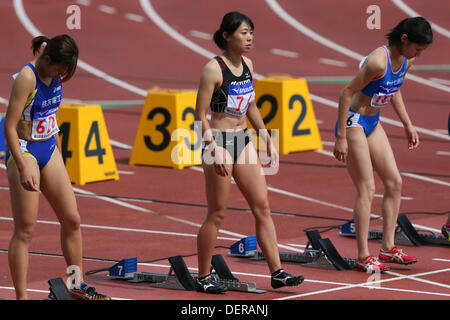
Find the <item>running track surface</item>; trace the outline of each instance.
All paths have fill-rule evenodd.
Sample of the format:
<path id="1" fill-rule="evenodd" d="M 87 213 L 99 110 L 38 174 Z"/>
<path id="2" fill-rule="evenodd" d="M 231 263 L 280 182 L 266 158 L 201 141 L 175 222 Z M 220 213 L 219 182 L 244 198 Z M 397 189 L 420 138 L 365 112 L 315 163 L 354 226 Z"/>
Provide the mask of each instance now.
<path id="1" fill-rule="evenodd" d="M 381 12 L 381 30 L 366 29 L 367 9 L 372 1 L 315 1 L 305 5 L 298 1 L 205 1 L 156 0 L 126 1 L 11 1 L 1 0 L 0 20 L 9 27 L 0 29 L 3 46 L 0 62 L 0 113 L 4 113 L 12 82 L 11 76 L 32 58 L 29 43 L 33 35 L 42 34 L 49 36 L 64 33 L 72 35 L 79 44 L 81 62 L 74 78 L 65 85 L 64 98 L 91 101 L 143 100 L 148 89 L 155 87 L 196 90 L 202 68 L 212 55 L 219 53 L 212 41 L 206 38 L 216 30 L 224 13 L 235 10 L 247 13 L 255 24 L 255 45 L 249 55 L 260 78 L 272 74 L 289 74 L 294 77 L 350 77 L 356 72 L 359 58 L 385 42 L 383 35 L 408 14 L 392 1 L 379 1 Z M 205 205 L 203 174 L 198 168 L 175 169 L 127 165 L 132 150 L 112 145 L 121 180 L 91 183 L 81 187 L 74 185 L 82 221 L 84 257 L 84 271 L 113 266 L 112 261 L 134 256 L 143 261 L 196 252 L 196 235 L 206 213 L 206 207 L 167 203 L 173 201 Z M 312 151 L 282 155 L 279 174 L 267 177 L 271 207 L 274 212 L 296 213 L 314 216 L 310 218 L 273 214 L 282 251 L 303 250 L 307 240 L 303 229 L 311 227 L 342 224 L 342 220 L 323 220 L 320 216 L 351 220 L 355 190 L 345 169 L 331 156 L 337 97 L 344 84 L 309 81 L 309 87 L 324 147 L 323 151 Z M 391 300 L 395 299 L 448 300 L 450 296 L 450 258 L 448 249 L 443 247 L 405 247 L 408 253 L 420 257 L 417 264 L 397 268 L 375 280 L 378 291 L 364 287 L 370 275 L 353 271 L 339 271 L 308 268 L 292 263 L 283 263 L 290 273 L 305 275 L 306 281 L 301 286 L 263 295 L 234 292 L 212 297 L 201 293 L 152 288 L 147 285 L 108 280 L 105 272 L 87 276 L 86 280 L 100 291 L 120 299 L 185 300 L 226 299 L 244 300 L 263 299 L 315 300 L 324 299 L 364 299 Z M 382 111 L 383 125 L 389 136 L 404 182 L 401 212 L 429 212 L 408 216 L 414 224 L 438 232 L 447 216 L 434 214 L 449 210 L 449 140 L 446 134 L 450 80 L 448 71 L 427 69 L 411 71 L 415 78 L 406 82 L 402 90 L 411 119 L 420 130 L 421 144 L 418 150 L 409 153 L 402 128 L 388 119 L 399 121 L 391 107 Z M 30 255 L 29 297 L 43 300 L 48 294 L 48 278 L 65 277 L 65 264 L 60 255 L 58 223 L 49 205 L 42 197 L 36 231 L 29 251 L 52 254 L 57 256 Z M 435 42 L 418 60 L 416 64 L 448 66 L 449 39 L 448 4 L 445 0 L 434 1 L 432 6 L 418 0 L 406 0 L 402 3 L 444 29 L 444 33 L 435 32 Z M 13 228 L 6 171 L 0 168 L 0 250 L 0 298 L 14 299 L 14 291 L 8 268 L 6 251 Z M 142 105 L 103 110 L 110 139 L 133 146 Z M 269 273 L 264 261 L 256 262 L 227 256 L 229 250 L 218 248 L 215 252 L 223 255 L 234 274 L 242 281 L 254 281 L 258 289 L 271 289 Z M 254 234 L 254 220 L 249 212 L 229 210 L 216 245 L 229 246 L 243 237 Z M 355 239 L 341 237 L 336 228 L 321 235 L 330 238 L 344 257 L 356 257 Z M 81 7 L 81 30 L 66 29 L 66 8 L 75 2 Z M 166 202 L 120 200 L 113 203 L 98 197 L 78 195 L 85 191 L 100 195 L 161 200 Z M 169 272 L 168 260 L 140 265 L 137 271 Z M 247 204 L 234 184 L 229 207 L 248 208 Z M 197 271 L 197 257 L 184 258 L 192 273 Z M 373 215 L 381 214 L 381 198 L 375 197 L 372 210 Z M 370 248 L 375 255 L 381 246 L 379 242 L 370 240 Z M 108 81 L 90 66 L 121 81 Z M 381 229 L 381 220 L 372 220 L 371 229 Z M 376 176 L 377 194 L 383 194 L 381 182 Z M 273 54 L 281 50 L 291 56 Z"/>

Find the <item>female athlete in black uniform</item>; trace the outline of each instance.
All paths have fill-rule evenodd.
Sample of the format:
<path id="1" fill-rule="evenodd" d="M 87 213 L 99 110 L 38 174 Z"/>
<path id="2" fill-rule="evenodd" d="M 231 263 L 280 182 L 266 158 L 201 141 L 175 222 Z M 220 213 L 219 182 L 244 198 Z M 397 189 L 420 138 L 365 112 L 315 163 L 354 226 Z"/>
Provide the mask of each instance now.
<path id="1" fill-rule="evenodd" d="M 272 277 L 271 283 L 273 288 L 299 285 L 303 280 L 303 276 L 293 276 L 281 269 L 276 233 L 269 206 L 265 177 L 261 172 L 261 166 L 247 130 L 246 115 L 267 145 L 268 153 L 273 161 L 277 161 L 277 153 L 272 143 L 255 102 L 255 96 L 252 84 L 253 69 L 251 60 L 243 56 L 252 46 L 254 25 L 246 15 L 237 12 L 230 12 L 223 17 L 221 28 L 214 34 L 214 39 L 219 48 L 224 49 L 223 53 L 210 61 L 203 69 L 199 85 L 196 108 L 196 120 L 201 122 L 204 140 L 203 157 L 203 167 L 205 176 L 208 207 L 207 216 L 198 234 L 198 251 L 199 277 L 195 285 L 198 291 L 209 293 L 221 293 L 227 290 L 210 272 L 212 254 L 219 227 L 224 218 L 230 194 L 231 176 L 234 180 L 249 204 L 256 221 L 256 233 L 257 239 L 267 261 Z M 205 118 L 209 107 L 213 114 L 210 122 Z"/>

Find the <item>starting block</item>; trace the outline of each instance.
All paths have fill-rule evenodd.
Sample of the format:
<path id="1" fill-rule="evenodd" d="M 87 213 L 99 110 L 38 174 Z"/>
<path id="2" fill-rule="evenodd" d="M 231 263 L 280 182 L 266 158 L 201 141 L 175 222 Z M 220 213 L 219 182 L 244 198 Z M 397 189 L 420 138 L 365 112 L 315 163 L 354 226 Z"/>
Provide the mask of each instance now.
<path id="1" fill-rule="evenodd" d="M 356 237 L 356 232 L 354 220 L 350 220 L 350 221 L 342 225 L 341 228 L 340 235 L 344 236 L 355 237 Z M 369 240 L 378 240 L 382 239 L 382 230 L 369 230 L 368 239 Z"/>
<path id="2" fill-rule="evenodd" d="M 394 243 L 399 245 L 414 246 L 431 245 L 450 246 L 450 242 L 445 237 L 437 235 L 435 232 L 429 230 L 415 229 L 406 215 L 400 215 L 397 220 L 397 227 L 395 231 Z M 341 226 L 341 230 L 340 234 L 344 236 L 356 236 L 354 220 L 352 220 Z M 368 240 L 381 240 L 383 235 L 383 230 L 369 230 Z"/>
<path id="3" fill-rule="evenodd" d="M 428 230 L 416 230 L 406 215 L 400 215 L 397 220 L 397 227 L 395 237 L 395 242 L 404 245 L 412 245 L 416 246 L 429 245 L 433 245 L 446 246 L 450 247 L 450 241 L 442 236 L 438 236 L 435 232 Z M 426 233 L 430 234 L 420 234 L 419 232 Z"/>
<path id="4" fill-rule="evenodd" d="M 257 250 L 257 240 L 255 235 L 253 236 L 246 237 L 233 244 L 230 248 L 230 255 L 249 257 L 247 256 L 253 256 Z"/>
<path id="5" fill-rule="evenodd" d="M 50 291 L 49 300 L 73 300 L 73 299 L 66 286 L 66 285 L 62 279 L 63 278 L 54 278 L 56 279 L 52 279 L 48 280 L 48 284 L 50 285 L 49 289 Z"/>
<path id="6" fill-rule="evenodd" d="M 343 258 L 339 253 L 329 238 L 323 239 L 317 229 L 305 232 L 308 238 L 308 240 L 305 251 L 301 254 L 297 253 L 280 251 L 280 260 L 284 262 L 292 262 L 301 263 L 303 266 L 339 270 L 350 270 L 356 268 L 356 259 L 347 258 Z M 264 260 L 264 254 L 260 251 L 255 251 L 254 255 L 249 257 L 249 256 L 241 255 L 243 257 L 247 257 L 251 260 Z"/>
<path id="7" fill-rule="evenodd" d="M 109 269 L 109 278 L 117 280 L 126 280 L 131 283 L 150 282 L 150 287 L 159 288 L 193 291 L 195 290 L 195 278 L 192 277 L 181 255 L 168 258 L 171 267 L 168 274 L 145 272 L 137 273 L 137 258 L 132 258 L 124 259 Z M 256 289 L 255 283 L 249 282 L 241 282 L 232 274 L 225 261 L 221 255 L 216 255 L 212 257 L 212 266 L 211 271 L 214 269 L 219 277 L 219 281 L 231 291 L 238 291 L 254 293 L 263 293 L 267 291 Z"/>

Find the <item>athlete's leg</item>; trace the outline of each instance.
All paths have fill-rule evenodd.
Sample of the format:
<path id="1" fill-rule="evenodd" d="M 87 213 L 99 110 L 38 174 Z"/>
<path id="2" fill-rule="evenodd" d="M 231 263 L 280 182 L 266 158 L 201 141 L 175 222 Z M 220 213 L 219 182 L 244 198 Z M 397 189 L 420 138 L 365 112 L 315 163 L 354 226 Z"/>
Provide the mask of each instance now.
<path id="1" fill-rule="evenodd" d="M 211 261 L 213 251 L 219 228 L 225 216 L 229 198 L 231 179 L 232 164 L 228 161 L 225 164 L 228 175 L 224 176 L 218 174 L 212 162 L 206 163 L 204 160 L 203 165 L 205 180 L 206 195 L 208 206 L 208 210 L 207 215 L 198 233 L 197 241 L 198 257 L 198 276 L 201 277 L 208 275 L 210 273 Z M 222 147 L 217 147 L 216 152 L 225 151 Z M 228 153 L 228 160 L 230 160 L 230 157 Z"/>
<path id="2" fill-rule="evenodd" d="M 354 205 L 354 216 L 356 231 L 356 235 L 358 251 L 358 259 L 363 260 L 370 255 L 368 244 L 368 234 L 369 230 L 371 206 L 375 190 L 375 186 L 373 172 L 367 139 L 362 128 L 348 128 L 347 133 L 348 151 L 347 168 L 350 175 L 356 188 L 357 193 Z"/>
<path id="3" fill-rule="evenodd" d="M 7 172 L 10 189 L 10 193 L 12 213 L 14 221 L 14 231 L 10 243 L 8 253 L 8 258 L 10 270 L 15 289 L 17 299 L 27 299 L 27 294 L 26 290 L 27 286 L 28 256 L 28 248 L 33 235 L 37 218 L 39 202 L 39 193 L 35 191 L 28 191 L 23 188 L 20 182 L 20 175 L 14 160 L 7 165 Z M 38 179 L 37 183 L 39 189 L 39 168 L 35 159 L 29 156 L 24 156 L 26 165 Z"/>
<path id="4" fill-rule="evenodd" d="M 270 204 L 269 206 L 267 187 L 265 177 L 261 172 L 261 164 L 259 163 L 257 155 L 252 143 L 250 142 L 238 158 L 238 163 L 233 166 L 233 176 L 240 190 L 246 199 L 250 207 L 255 218 L 257 241 L 263 252 L 271 273 L 276 271 L 281 268 L 276 232 L 274 224 L 271 215 Z M 246 157 L 250 160 L 243 161 L 241 157 Z"/>
<path id="5" fill-rule="evenodd" d="M 82 281 L 82 241 L 80 225 L 80 219 L 74 194 L 70 180 L 63 161 L 62 157 L 58 148 L 56 148 L 54 153 L 49 161 L 41 170 L 41 189 L 44 195 L 52 207 L 61 225 L 61 246 L 67 265 L 77 265 L 80 269 L 80 281 Z"/>
<path id="6" fill-rule="evenodd" d="M 382 250 L 391 250 L 394 246 L 394 238 L 400 204 L 402 187 L 402 181 L 392 150 L 385 132 L 381 125 L 379 125 L 368 138 L 368 140 L 373 166 L 383 182 L 384 186 L 384 195 L 382 204 L 383 226 L 383 237 Z"/>

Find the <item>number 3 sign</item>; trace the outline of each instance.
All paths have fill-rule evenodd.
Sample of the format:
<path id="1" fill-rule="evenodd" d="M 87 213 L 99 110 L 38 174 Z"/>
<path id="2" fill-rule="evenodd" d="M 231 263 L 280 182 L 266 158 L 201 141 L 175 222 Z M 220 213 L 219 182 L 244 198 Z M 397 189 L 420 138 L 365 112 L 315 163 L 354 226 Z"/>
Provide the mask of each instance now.
<path id="1" fill-rule="evenodd" d="M 142 112 L 131 156 L 129 162 L 130 165 L 150 165 L 168 167 L 172 167 L 178 169 L 182 169 L 186 166 L 191 166 L 201 164 L 201 133 L 196 130 L 194 124 L 196 96 L 196 92 L 192 91 L 176 90 L 164 90 L 156 92 L 148 92 L 146 100 Z"/>

